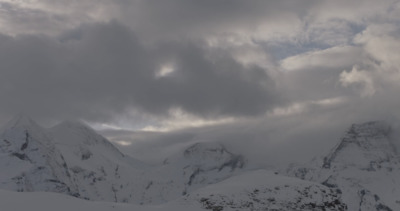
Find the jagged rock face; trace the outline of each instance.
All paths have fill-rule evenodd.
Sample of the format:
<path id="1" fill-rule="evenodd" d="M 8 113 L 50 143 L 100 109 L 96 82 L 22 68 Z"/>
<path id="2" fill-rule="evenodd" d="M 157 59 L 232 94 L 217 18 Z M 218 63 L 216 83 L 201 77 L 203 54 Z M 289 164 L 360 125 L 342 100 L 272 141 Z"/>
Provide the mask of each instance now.
<path id="1" fill-rule="evenodd" d="M 292 166 L 288 172 L 289 175 L 304 179 L 318 182 L 328 187 L 335 188 L 339 188 L 343 193 L 343 198 L 350 210 L 400 210 L 400 173 L 400 167 L 399 156 L 395 147 L 390 138 L 391 132 L 391 127 L 387 124 L 383 122 L 369 122 L 361 124 L 353 124 L 338 144 L 328 155 L 320 159 L 314 159 L 309 166 Z"/>

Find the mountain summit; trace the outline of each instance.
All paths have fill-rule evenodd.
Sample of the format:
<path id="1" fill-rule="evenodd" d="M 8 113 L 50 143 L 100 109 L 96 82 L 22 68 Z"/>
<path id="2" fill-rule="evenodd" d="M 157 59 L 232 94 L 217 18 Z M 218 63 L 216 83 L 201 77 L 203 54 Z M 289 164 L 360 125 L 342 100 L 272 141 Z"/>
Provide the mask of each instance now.
<path id="1" fill-rule="evenodd" d="M 49 134 L 35 122 L 25 115 L 18 115 L 3 127 L 0 137 L 0 154 L 1 158 L 0 164 L 1 168 L 7 170 L 1 171 L 1 188 L 19 191 L 49 191 L 69 194 L 70 195 L 76 195 L 76 189 L 63 156 L 56 148 Z"/>
<path id="2" fill-rule="evenodd" d="M 33 120 L 28 116 L 22 113 L 19 114 L 14 117 L 14 118 L 9 121 L 2 127 L 1 128 L 0 132 L 7 132 L 4 130 L 12 130 L 17 131 L 15 130 L 24 131 L 28 131 L 32 133 L 38 133 L 44 129 L 40 126 Z"/>
<path id="3" fill-rule="evenodd" d="M 400 187 L 399 183 L 400 173 L 400 161 L 395 144 L 391 141 L 392 129 L 388 123 L 380 121 L 376 121 L 359 124 L 353 124 L 347 131 L 337 145 L 333 148 L 329 154 L 322 158 L 317 158 L 308 165 L 295 165 L 290 168 L 288 174 L 303 179 L 320 183 L 328 187 L 339 189 L 343 194 L 344 201 L 348 206 L 349 210 L 400 210 Z"/>
<path id="4" fill-rule="evenodd" d="M 339 143 L 330 153 L 329 155 L 324 158 L 323 168 L 338 168 L 339 166 L 352 165 L 358 166 L 361 168 L 374 168 L 374 165 L 391 159 L 397 156 L 397 151 L 394 144 L 391 141 L 389 137 L 391 131 L 391 127 L 387 123 L 376 121 L 374 122 L 369 122 L 361 124 L 353 124 Z"/>

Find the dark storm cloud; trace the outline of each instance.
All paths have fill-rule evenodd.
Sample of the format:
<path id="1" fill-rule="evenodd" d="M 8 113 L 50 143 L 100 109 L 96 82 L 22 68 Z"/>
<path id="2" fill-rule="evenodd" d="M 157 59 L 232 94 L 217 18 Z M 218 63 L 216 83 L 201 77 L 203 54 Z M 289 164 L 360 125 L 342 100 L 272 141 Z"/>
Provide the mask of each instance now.
<path id="1" fill-rule="evenodd" d="M 164 110 L 167 105 L 175 105 L 181 107 L 189 112 L 201 115 L 207 114 L 214 115 L 253 115 L 262 113 L 272 106 L 276 104 L 278 99 L 275 88 L 274 81 L 270 79 L 265 70 L 257 66 L 245 67 L 237 62 L 227 52 L 208 52 L 198 44 L 188 43 L 170 43 L 167 45 L 163 45 L 157 51 L 163 54 L 161 57 L 166 57 L 172 60 L 174 64 L 175 71 L 165 77 L 151 81 L 153 85 L 148 93 L 143 92 L 140 101 L 146 103 L 145 106 L 154 110 Z M 147 94 L 159 96 L 155 98 L 149 98 Z M 206 58 L 211 55 L 213 58 Z"/>
<path id="2" fill-rule="evenodd" d="M 255 115 L 264 112 L 278 101 L 274 83 L 262 68 L 255 66 L 245 67 L 237 62 L 226 52 L 213 52 L 202 47 L 202 42 L 164 43 L 152 49 L 145 49 L 140 43 L 133 32 L 117 22 L 85 25 L 55 38 L 42 35 L 23 35 L 12 37 L 4 35 L 0 36 L 0 94 L 2 101 L 2 115 L 23 111 L 35 117 L 54 118 L 84 118 L 90 121 L 106 120 L 112 116 L 134 109 L 160 115 L 168 115 L 169 109 L 177 107 L 200 116 Z M 171 60 L 174 64 L 174 72 L 163 77 L 155 77 L 163 63 Z"/>

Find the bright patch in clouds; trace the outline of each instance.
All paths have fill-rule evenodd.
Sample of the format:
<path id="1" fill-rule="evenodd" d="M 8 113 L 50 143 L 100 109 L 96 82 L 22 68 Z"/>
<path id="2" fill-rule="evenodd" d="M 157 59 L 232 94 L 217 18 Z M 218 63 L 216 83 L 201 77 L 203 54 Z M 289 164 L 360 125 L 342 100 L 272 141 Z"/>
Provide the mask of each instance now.
<path id="1" fill-rule="evenodd" d="M 320 68 L 322 72 L 325 69 L 333 69 L 348 66 L 352 66 L 361 62 L 362 58 L 362 49 L 358 47 L 352 46 L 337 46 L 322 50 L 315 50 L 294 56 L 283 59 L 280 63 L 281 67 L 286 71 L 307 70 Z"/>
<path id="2" fill-rule="evenodd" d="M 175 71 L 175 67 L 171 64 L 165 64 L 164 66 L 163 64 L 158 72 L 156 72 L 156 77 L 159 78 L 167 76 Z"/>
<path id="3" fill-rule="evenodd" d="M 267 116 L 282 117 L 293 115 L 301 114 L 302 113 L 312 111 L 317 106 L 323 109 L 339 106 L 347 101 L 345 100 L 347 99 L 340 97 L 336 97 L 334 98 L 330 98 L 319 100 L 313 101 L 297 102 L 285 107 L 279 107 L 274 109 L 270 112 L 267 113 Z"/>
<path id="4" fill-rule="evenodd" d="M 166 132 L 175 130 L 179 130 L 183 129 L 200 127 L 216 125 L 230 123 L 234 122 L 235 118 L 228 118 L 212 119 L 210 120 L 199 117 L 186 112 L 178 108 L 173 108 L 175 109 L 170 109 L 169 113 L 171 117 L 165 120 L 161 120 L 157 126 L 152 125 L 142 128 L 141 131 L 154 132 Z"/>
<path id="5" fill-rule="evenodd" d="M 353 85 L 360 85 L 362 86 L 361 91 L 361 95 L 364 96 L 371 96 L 375 94 L 376 92 L 373 81 L 369 73 L 364 70 L 358 70 L 358 68 L 357 67 L 353 67 L 353 68 L 350 72 L 344 71 L 340 74 L 340 80 L 343 86 L 347 87 Z"/>

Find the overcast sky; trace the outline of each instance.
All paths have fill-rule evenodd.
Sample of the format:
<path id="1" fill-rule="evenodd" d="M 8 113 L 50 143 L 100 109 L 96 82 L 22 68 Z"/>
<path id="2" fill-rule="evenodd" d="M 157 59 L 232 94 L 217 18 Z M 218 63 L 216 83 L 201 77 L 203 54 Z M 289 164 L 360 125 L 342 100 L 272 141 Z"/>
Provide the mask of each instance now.
<path id="1" fill-rule="evenodd" d="M 50 125 L 66 119 L 79 119 L 87 122 L 121 144 L 138 139 L 143 132 L 164 132 L 166 139 L 183 140 L 199 138 L 204 139 L 234 139 L 238 142 L 251 140 L 255 142 L 287 140 L 308 140 L 313 143 L 322 143 L 320 139 L 336 138 L 337 134 L 352 123 L 380 119 L 395 121 L 400 115 L 400 0 L 281 0 L 277 1 L 257 0 L 138 0 L 134 1 L 124 0 L 0 0 L 0 123 L 4 123 L 17 113 L 23 112 L 45 125 Z"/>

